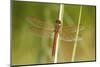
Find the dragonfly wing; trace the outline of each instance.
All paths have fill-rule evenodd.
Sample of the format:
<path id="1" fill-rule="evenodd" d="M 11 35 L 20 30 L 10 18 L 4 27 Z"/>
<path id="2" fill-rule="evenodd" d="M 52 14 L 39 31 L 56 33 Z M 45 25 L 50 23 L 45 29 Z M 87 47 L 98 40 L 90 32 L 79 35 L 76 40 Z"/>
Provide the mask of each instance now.
<path id="1" fill-rule="evenodd" d="M 64 25 L 62 29 L 62 30 L 66 32 L 70 32 L 73 33 L 71 32 L 75 33 L 77 30 L 77 25 L 73 25 L 71 26 L 65 25 L 67 26 Z M 80 32 L 85 30 L 84 27 L 85 26 L 80 26 L 79 30 Z"/>
<path id="2" fill-rule="evenodd" d="M 65 26 L 67 27 L 63 27 L 60 39 L 61 40 L 68 42 L 74 42 L 75 40 L 77 28 L 77 26 Z M 84 27 L 81 27 L 79 33 L 78 41 L 82 40 L 81 33 L 84 29 L 82 28 Z"/>
<path id="3" fill-rule="evenodd" d="M 71 38 L 64 37 L 60 37 L 60 40 L 67 42 L 74 42 L 75 41 L 75 37 Z M 82 38 L 82 37 L 78 37 L 78 41 L 84 40 Z"/>
<path id="4" fill-rule="evenodd" d="M 39 37 L 43 37 L 41 38 L 47 37 L 46 38 L 50 37 L 50 35 L 53 31 L 53 25 L 50 25 L 50 22 L 45 22 L 35 18 L 31 16 L 27 17 L 26 19 L 30 26 L 29 25 L 29 29 L 33 32 L 32 33 Z M 45 36 L 43 36 L 43 35 L 44 35 Z"/>
<path id="5" fill-rule="evenodd" d="M 32 33 L 38 37 L 43 38 L 52 38 L 51 35 L 53 32 L 54 31 L 49 30 L 49 31 L 44 29 L 40 29 L 31 27 L 29 29 Z"/>
<path id="6" fill-rule="evenodd" d="M 26 18 L 28 23 L 30 23 L 33 27 L 40 28 L 40 29 L 44 27 L 46 30 L 53 29 L 54 27 L 50 22 L 44 21 L 43 21 L 32 16 L 30 16 Z"/>

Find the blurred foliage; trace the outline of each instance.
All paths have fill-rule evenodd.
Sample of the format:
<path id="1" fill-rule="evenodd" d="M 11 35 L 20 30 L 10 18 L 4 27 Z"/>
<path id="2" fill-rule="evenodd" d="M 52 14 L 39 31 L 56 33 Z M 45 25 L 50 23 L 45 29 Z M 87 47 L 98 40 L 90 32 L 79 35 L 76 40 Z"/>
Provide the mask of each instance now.
<path id="1" fill-rule="evenodd" d="M 12 24 L 12 41 L 11 39 L 12 45 L 12 65 L 16 65 L 31 64 L 38 64 L 53 63 L 53 57 L 51 57 L 52 41 L 52 39 L 50 38 L 46 38 L 45 32 L 44 29 L 47 29 L 48 25 L 47 26 L 45 22 L 49 22 L 50 26 L 51 24 L 53 28 L 58 15 L 58 11 L 59 7 L 60 4 L 43 3 L 33 2 L 27 2 L 13 1 L 12 4 L 12 9 L 11 13 L 12 21 L 11 26 Z M 82 17 L 81 22 L 81 26 L 85 27 L 84 28 L 84 31 L 80 32 L 82 34 L 80 34 L 83 39 L 82 41 L 78 42 L 77 52 L 76 53 L 76 57 L 75 61 L 90 61 L 95 60 L 95 30 L 96 18 L 95 20 L 96 14 L 95 16 L 96 7 L 94 6 L 87 6 L 83 5 Z M 64 9 L 64 22 L 63 26 L 73 26 L 71 25 L 77 26 L 78 19 L 79 13 L 80 5 L 69 5 L 65 4 Z M 58 62 L 71 62 L 72 49 L 73 47 L 74 42 L 69 42 L 61 41 L 60 46 L 61 47 L 59 53 Z M 40 31 L 37 33 L 31 31 L 29 22 L 26 18 L 30 16 L 32 16 L 40 20 L 46 21 L 42 24 L 42 27 L 40 23 Z M 39 33 L 42 37 L 40 37 L 38 35 Z M 68 36 L 66 33 L 66 37 Z M 36 23 L 37 22 L 33 23 L 36 24 Z M 64 29 L 63 32 L 65 31 Z"/>

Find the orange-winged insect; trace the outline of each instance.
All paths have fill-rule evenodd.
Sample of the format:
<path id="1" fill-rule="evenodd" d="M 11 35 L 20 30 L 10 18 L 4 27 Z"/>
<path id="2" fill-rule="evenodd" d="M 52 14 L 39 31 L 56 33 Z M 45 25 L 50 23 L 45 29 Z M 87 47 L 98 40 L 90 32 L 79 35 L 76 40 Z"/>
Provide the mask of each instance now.
<path id="1" fill-rule="evenodd" d="M 47 22 L 38 19 L 34 17 L 30 16 L 28 17 L 27 18 L 28 22 L 31 24 L 31 28 L 32 32 L 36 34 L 38 37 L 42 37 L 40 33 L 42 32 L 40 31 L 43 31 L 45 35 L 46 38 L 53 38 L 54 42 L 53 40 L 52 51 L 52 56 L 56 55 L 55 54 L 56 43 L 55 45 L 58 33 L 60 33 L 60 30 L 61 32 L 60 37 L 59 39 L 65 42 L 74 42 L 75 40 L 75 36 L 77 29 L 77 25 L 63 25 L 62 29 L 61 31 L 60 29 L 60 21 L 57 20 L 55 25 L 52 24 L 52 23 L 45 21 Z M 78 41 L 81 41 L 82 39 L 82 38 L 80 35 L 78 38 Z M 80 32 L 84 30 L 84 28 L 82 27 L 80 27 Z M 54 35 L 55 36 L 51 36 L 52 32 Z M 45 27 L 43 30 L 44 25 Z"/>

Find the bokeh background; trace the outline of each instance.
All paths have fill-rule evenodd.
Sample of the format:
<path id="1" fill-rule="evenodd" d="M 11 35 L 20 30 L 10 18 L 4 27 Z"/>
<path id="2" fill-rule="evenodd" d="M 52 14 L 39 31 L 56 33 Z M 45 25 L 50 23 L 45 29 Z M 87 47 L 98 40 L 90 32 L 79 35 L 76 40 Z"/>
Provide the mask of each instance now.
<path id="1" fill-rule="evenodd" d="M 19 65 L 36 64 L 42 64 L 53 63 L 53 61 L 54 57 L 51 56 L 52 48 L 52 44 L 53 40 L 52 36 L 52 32 L 54 29 L 55 21 L 56 21 L 58 17 L 58 13 L 59 5 L 61 4 L 49 3 L 29 2 L 17 1 L 13 1 L 11 7 L 12 5 L 11 16 L 12 20 L 11 25 L 12 26 L 11 29 L 11 41 L 12 57 L 11 55 L 12 61 L 12 65 Z M 80 25 L 83 30 L 79 32 L 79 36 L 80 36 L 82 40 L 78 41 L 78 44 L 75 56 L 75 62 L 82 61 L 95 61 L 96 56 L 95 52 L 96 52 L 95 34 L 96 14 L 96 7 L 94 6 L 83 5 L 82 11 L 81 24 L 82 25 Z M 69 4 L 65 4 L 64 7 L 63 24 L 62 33 L 63 33 L 62 37 L 65 37 L 65 40 L 59 40 L 59 48 L 58 63 L 65 62 L 71 62 L 72 52 L 75 41 L 65 41 L 69 39 L 70 40 L 75 38 L 75 31 L 73 34 L 72 32 L 76 30 L 77 25 L 79 17 L 78 18 L 79 14 L 80 5 Z"/>

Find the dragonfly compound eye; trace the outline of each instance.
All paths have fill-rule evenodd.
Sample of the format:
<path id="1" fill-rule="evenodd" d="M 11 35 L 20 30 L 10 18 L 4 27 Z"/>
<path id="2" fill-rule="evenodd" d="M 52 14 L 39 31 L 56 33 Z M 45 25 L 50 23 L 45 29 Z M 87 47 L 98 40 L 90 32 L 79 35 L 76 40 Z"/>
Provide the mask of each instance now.
<path id="1" fill-rule="evenodd" d="M 61 24 L 61 21 L 60 20 L 56 20 L 57 25 L 58 24 Z"/>

